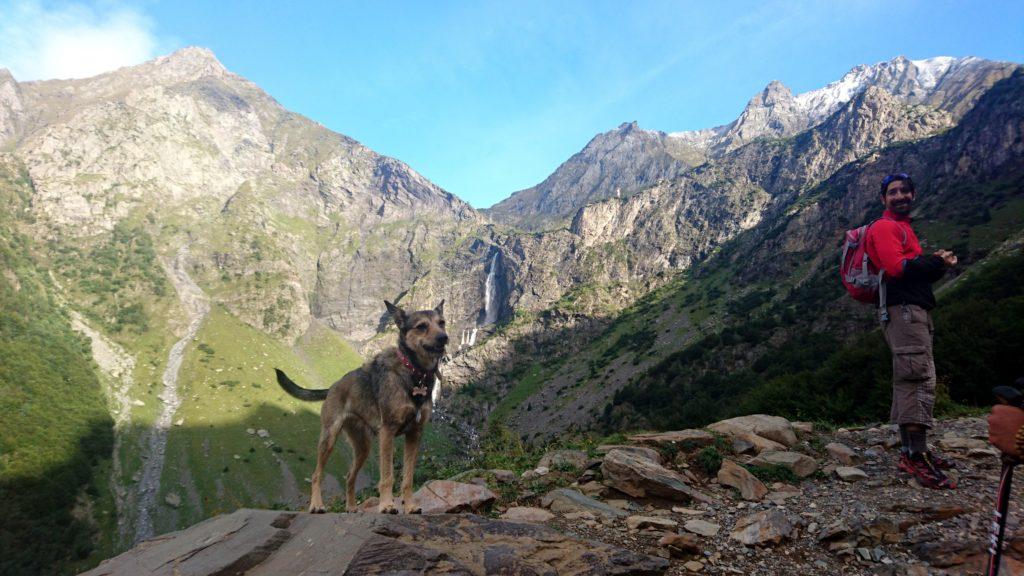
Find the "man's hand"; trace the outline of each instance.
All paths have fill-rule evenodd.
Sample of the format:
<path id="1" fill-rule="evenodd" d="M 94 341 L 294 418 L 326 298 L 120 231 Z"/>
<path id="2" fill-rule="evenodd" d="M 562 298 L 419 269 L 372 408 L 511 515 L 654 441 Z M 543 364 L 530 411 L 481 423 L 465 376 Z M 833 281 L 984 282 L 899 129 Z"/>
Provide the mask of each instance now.
<path id="1" fill-rule="evenodd" d="M 1018 459 L 1022 456 L 1016 447 L 1015 436 L 1018 431 L 1024 424 L 1024 410 L 1009 405 L 994 405 L 988 418 L 989 428 L 989 441 L 1005 454 Z"/>
<path id="2" fill-rule="evenodd" d="M 943 261 L 946 268 L 955 266 L 957 264 L 958 260 L 954 253 L 950 251 L 940 249 L 933 254 L 940 257 Z"/>

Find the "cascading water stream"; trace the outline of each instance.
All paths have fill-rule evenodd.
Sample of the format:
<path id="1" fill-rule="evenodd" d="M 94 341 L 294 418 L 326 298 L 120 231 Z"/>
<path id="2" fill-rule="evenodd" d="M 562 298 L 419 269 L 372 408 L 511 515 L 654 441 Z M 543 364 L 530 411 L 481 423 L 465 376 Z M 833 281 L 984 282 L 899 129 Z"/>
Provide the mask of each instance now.
<path id="1" fill-rule="evenodd" d="M 499 253 L 496 250 L 490 262 L 490 267 L 485 284 L 485 312 L 483 325 L 487 325 L 495 323 L 498 315 L 496 279 L 497 263 Z"/>

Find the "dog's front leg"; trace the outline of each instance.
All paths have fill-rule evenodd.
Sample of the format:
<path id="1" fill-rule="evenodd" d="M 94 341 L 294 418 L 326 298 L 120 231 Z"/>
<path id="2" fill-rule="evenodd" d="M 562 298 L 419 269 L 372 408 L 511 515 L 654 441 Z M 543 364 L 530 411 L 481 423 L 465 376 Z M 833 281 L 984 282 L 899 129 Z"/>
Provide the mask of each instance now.
<path id="1" fill-rule="evenodd" d="M 385 425 L 380 428 L 379 435 L 379 452 L 380 478 L 378 486 L 380 501 L 378 513 L 397 514 L 393 499 L 394 468 L 393 459 L 394 441 L 395 437 L 394 431 Z"/>
<path id="2" fill-rule="evenodd" d="M 414 504 L 412 490 L 414 478 L 414 471 L 416 463 L 420 439 L 421 430 L 415 429 L 410 431 L 405 434 L 405 440 L 403 458 L 403 475 L 401 488 L 403 503 L 403 509 L 406 514 L 417 514 L 421 513 L 421 509 Z"/>

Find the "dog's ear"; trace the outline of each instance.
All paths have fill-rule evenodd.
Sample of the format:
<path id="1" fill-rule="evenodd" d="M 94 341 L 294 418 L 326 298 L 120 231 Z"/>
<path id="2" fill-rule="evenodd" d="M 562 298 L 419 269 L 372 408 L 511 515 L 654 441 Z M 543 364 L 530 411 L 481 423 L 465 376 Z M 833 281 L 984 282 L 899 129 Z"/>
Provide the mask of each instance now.
<path id="1" fill-rule="evenodd" d="M 443 309 L 445 301 L 446 300 L 442 299 L 439 304 L 435 307 L 434 311 L 439 315 L 443 316 Z"/>
<path id="2" fill-rule="evenodd" d="M 400 331 L 403 329 L 407 316 L 405 311 L 400 307 L 395 305 L 390 302 L 385 300 L 384 302 L 388 311 L 391 315 Z"/>

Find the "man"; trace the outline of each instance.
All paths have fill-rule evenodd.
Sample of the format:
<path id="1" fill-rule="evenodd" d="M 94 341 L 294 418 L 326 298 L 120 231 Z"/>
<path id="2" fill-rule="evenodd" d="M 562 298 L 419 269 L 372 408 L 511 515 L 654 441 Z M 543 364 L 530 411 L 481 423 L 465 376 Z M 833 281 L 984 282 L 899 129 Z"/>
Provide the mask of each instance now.
<path id="1" fill-rule="evenodd" d="M 932 352 L 933 326 L 930 311 L 936 305 L 931 285 L 943 276 L 947 268 L 957 264 L 957 258 L 952 252 L 940 250 L 929 256 L 923 255 L 919 242 L 911 226 L 910 214 L 916 194 L 915 185 L 908 174 L 900 173 L 886 176 L 881 183 L 880 198 L 885 210 L 882 217 L 871 226 L 867 240 L 868 257 L 884 272 L 886 307 L 883 316 L 883 331 L 893 359 L 893 395 L 890 415 L 892 422 L 899 425 L 902 446 L 898 469 L 910 474 L 923 486 L 938 489 L 954 489 L 956 484 L 942 472 L 953 467 L 952 463 L 929 452 L 927 445 L 927 430 L 932 427 L 935 395 L 935 370 Z"/>

